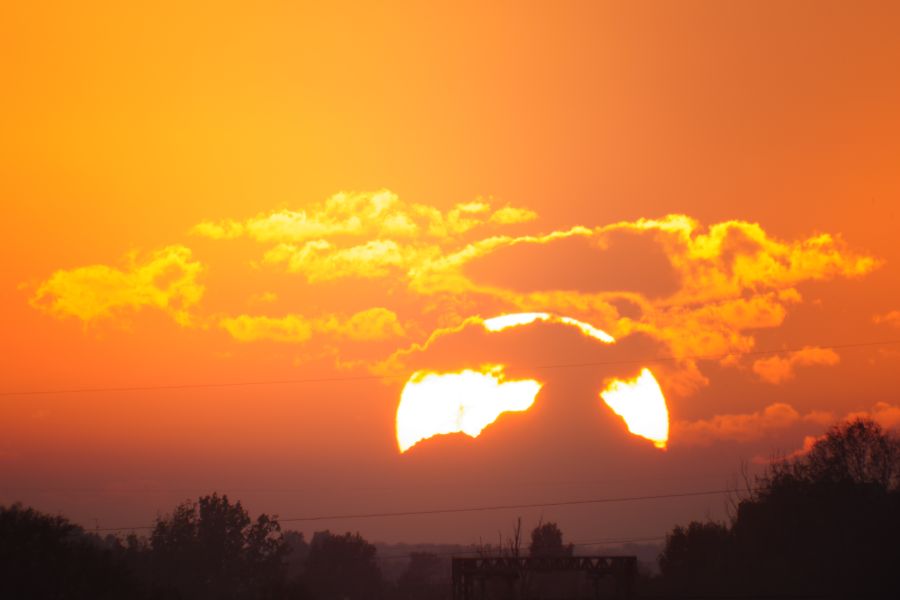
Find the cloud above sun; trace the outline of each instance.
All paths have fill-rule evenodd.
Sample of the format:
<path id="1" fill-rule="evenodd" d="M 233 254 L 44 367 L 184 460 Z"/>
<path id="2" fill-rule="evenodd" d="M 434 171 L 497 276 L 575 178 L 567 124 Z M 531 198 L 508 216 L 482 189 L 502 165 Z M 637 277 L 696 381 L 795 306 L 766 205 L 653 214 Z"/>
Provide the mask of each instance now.
<path id="1" fill-rule="evenodd" d="M 221 214 L 196 224 L 180 243 L 149 252 L 131 252 L 122 260 L 55 271 L 31 289 L 30 303 L 52 317 L 76 319 L 91 327 L 138 318 L 143 311 L 162 311 L 178 326 L 223 333 L 235 344 L 274 343 L 308 349 L 332 347 L 337 368 L 367 369 L 376 373 L 414 369 L 436 339 L 460 335 L 472 320 L 513 313 L 539 315 L 521 326 L 543 331 L 551 323 L 579 326 L 586 337 L 599 330 L 614 340 L 644 339 L 670 361 L 657 374 L 667 394 L 682 403 L 710 382 L 705 365 L 736 370 L 774 387 L 802 376 L 808 369 L 833 367 L 841 362 L 836 350 L 812 346 L 784 355 L 753 357 L 760 332 L 780 329 L 791 311 L 805 304 L 801 286 L 863 277 L 879 267 L 879 259 L 847 245 L 838 234 L 820 233 L 785 241 L 769 234 L 761 224 L 737 220 L 705 224 L 683 214 L 605 224 L 574 223 L 563 229 L 545 229 L 537 212 L 484 198 L 442 209 L 385 191 L 338 194 L 300 209 L 281 209 L 241 218 Z M 694 422 L 673 424 L 673 444 L 681 433 L 686 440 L 748 439 L 806 418 L 788 405 L 773 404 L 742 416 L 720 412 Z M 241 295 L 217 288 L 212 274 L 239 267 L 250 269 L 278 289 L 239 287 Z M 874 317 L 876 322 L 897 324 L 896 311 Z M 235 248 L 231 253 L 212 252 L 211 247 Z M 592 341 L 600 346 L 609 341 L 594 335 Z M 219 264 L 224 255 L 236 264 Z"/>

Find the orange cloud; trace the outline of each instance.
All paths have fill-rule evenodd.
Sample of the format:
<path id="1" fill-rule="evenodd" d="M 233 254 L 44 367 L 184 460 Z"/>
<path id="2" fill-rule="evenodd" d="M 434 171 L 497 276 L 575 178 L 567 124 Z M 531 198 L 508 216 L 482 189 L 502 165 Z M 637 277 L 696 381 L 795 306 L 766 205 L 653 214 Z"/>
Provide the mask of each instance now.
<path id="1" fill-rule="evenodd" d="M 264 316 L 238 315 L 240 316 L 223 318 L 219 323 L 235 340 L 246 342 L 265 340 L 281 342 L 305 342 L 312 337 L 312 324 L 306 319 L 298 315 L 287 315 L 283 317 L 276 318 Z"/>
<path id="2" fill-rule="evenodd" d="M 791 352 L 783 356 L 779 355 L 757 360 L 753 364 L 753 371 L 763 380 L 769 383 L 777 384 L 795 377 L 795 368 L 816 365 L 832 366 L 840 363 L 840 356 L 831 349 L 808 346 L 799 350 Z"/>
<path id="3" fill-rule="evenodd" d="M 851 420 L 857 418 L 868 418 L 873 420 L 886 429 L 895 429 L 900 428 L 900 406 L 896 406 L 883 402 L 878 402 L 870 410 L 849 413 L 844 419 Z"/>
<path id="4" fill-rule="evenodd" d="M 333 333 L 352 340 L 361 341 L 373 341 L 405 336 L 405 331 L 398 318 L 397 314 L 390 310 L 380 307 L 376 307 L 358 312 L 343 320 L 333 316 L 317 321 L 315 327 L 318 331 Z"/>
<path id="5" fill-rule="evenodd" d="M 97 265 L 56 272 L 39 286 L 30 302 L 56 317 L 72 316 L 88 322 L 155 306 L 181 323 L 214 321 L 237 342 L 268 341 L 299 344 L 325 344 L 328 348 L 310 348 L 312 354 L 333 356 L 336 365 L 394 374 L 414 369 L 418 357 L 445 336 L 470 335 L 469 325 L 493 326 L 479 314 L 530 315 L 521 323 L 575 326 L 586 338 L 614 344 L 617 353 L 634 339 L 648 358 L 666 358 L 656 374 L 670 399 L 682 400 L 709 383 L 704 364 L 713 360 L 725 367 L 746 367 L 763 380 L 777 385 L 795 376 L 801 366 L 838 364 L 840 357 L 832 350 L 810 347 L 794 353 L 746 362 L 760 330 L 780 328 L 793 308 L 805 302 L 798 287 L 807 282 L 864 276 L 881 264 L 876 258 L 849 249 L 841 237 L 823 233 L 791 240 L 776 239 L 756 223 L 732 220 L 705 226 L 685 214 L 599 225 L 579 224 L 552 230 L 537 229 L 534 211 L 478 199 L 443 209 L 403 200 L 388 190 L 339 194 L 300 210 L 279 209 L 248 218 L 202 221 L 191 230 L 194 235 L 215 240 L 247 239 L 260 244 L 234 244 L 228 260 L 252 248 L 239 264 L 251 264 L 261 287 L 242 294 L 245 303 L 202 314 L 199 302 L 204 293 L 222 298 L 196 281 L 203 268 L 184 246 L 171 246 L 140 260 L 131 255 L 125 267 Z M 791 419 L 788 405 L 774 405 L 752 415 L 726 415 L 680 426 L 688 439 L 751 439 L 761 431 L 776 430 Z M 398 340 L 395 346 L 371 345 L 366 351 L 385 353 L 362 361 L 343 355 L 340 341 Z M 351 292 L 374 284 L 387 293 L 406 319 L 402 324 L 396 313 Z M 278 316 L 251 314 L 275 300 L 281 307 L 293 298 L 299 299 Z M 293 288 L 299 276 L 307 294 L 299 295 L 278 286 L 278 277 Z M 876 322 L 899 323 L 898 310 L 876 316 Z M 557 342 L 577 346 L 586 340 L 561 336 Z M 341 313 L 326 308 L 337 297 Z"/>
<path id="6" fill-rule="evenodd" d="M 852 420 L 858 418 L 871 419 L 888 429 L 900 429 L 900 407 L 880 401 L 868 410 L 850 412 L 842 417 L 831 412 L 823 411 L 811 411 L 802 415 L 793 407 L 784 403 L 777 403 L 770 405 L 761 411 L 747 414 L 725 414 L 695 421 L 680 421 L 673 424 L 672 441 L 677 444 L 706 446 L 719 441 L 733 441 L 746 442 L 756 440 L 778 431 L 783 431 L 800 424 L 813 425 L 818 428 L 824 428 L 840 420 Z M 807 435 L 802 448 L 788 455 L 792 457 L 805 453 L 821 436 Z"/>
<path id="7" fill-rule="evenodd" d="M 263 340 L 281 342 L 302 343 L 311 339 L 314 333 L 328 334 L 356 341 L 371 341 L 403 336 L 405 332 L 394 312 L 382 307 L 376 307 L 358 312 L 346 318 L 341 318 L 334 315 L 310 319 L 294 314 L 278 317 L 242 315 L 223 318 L 219 323 L 235 340 L 246 342 L 259 341 Z"/>
<path id="8" fill-rule="evenodd" d="M 526 222 L 535 219 L 537 214 L 527 209 L 505 206 L 495 210 L 488 202 L 481 201 L 462 203 L 445 212 L 426 205 L 401 201 L 397 195 L 387 190 L 374 192 L 342 192 L 335 194 L 322 203 L 313 203 L 303 210 L 278 210 L 242 221 L 228 219 L 216 222 L 204 221 L 191 230 L 196 235 L 220 240 L 247 237 L 260 242 L 302 242 L 341 236 L 383 238 L 417 238 L 430 237 L 443 238 L 464 233 L 489 223 L 506 224 Z"/>
<path id="9" fill-rule="evenodd" d="M 58 271 L 39 285 L 31 300 L 33 306 L 56 317 L 75 317 L 86 323 L 146 307 L 158 308 L 171 315 L 179 323 L 187 326 L 191 321 L 189 309 L 199 303 L 205 288 L 196 280 L 204 267 L 192 258 L 191 250 L 183 246 L 173 245 L 154 252 L 141 261 L 135 252 L 127 256 L 125 267 L 121 269 L 105 265 L 95 265 Z"/>
<path id="10" fill-rule="evenodd" d="M 858 418 L 863 419 L 871 419 L 886 429 L 900 429 L 900 406 L 896 406 L 883 402 L 878 402 L 870 410 L 851 412 L 844 416 L 843 421 L 850 421 Z M 819 435 L 808 435 L 804 437 L 801 447 L 785 456 L 789 459 L 803 456 L 809 453 L 815 443 L 825 438 L 824 434 Z M 767 464 L 769 460 L 759 456 L 755 461 L 761 464 Z M 836 419 L 831 419 L 822 424 L 832 424 Z"/>
<path id="11" fill-rule="evenodd" d="M 877 324 L 883 323 L 900 329 L 900 310 L 893 310 L 886 313 L 873 316 L 873 321 Z"/>
<path id="12" fill-rule="evenodd" d="M 264 262 L 270 264 L 285 263 L 289 272 L 302 274 L 309 282 L 313 283 L 350 277 L 369 278 L 384 278 L 393 272 L 402 273 L 413 265 L 420 257 L 420 251 L 415 248 L 401 245 L 393 240 L 374 240 L 362 244 L 344 248 L 339 248 L 324 240 L 315 240 L 300 246 L 289 244 L 280 244 L 265 254 Z"/>
<path id="13" fill-rule="evenodd" d="M 781 431 L 803 422 L 824 426 L 834 421 L 835 417 L 829 413 L 815 411 L 802 415 L 793 407 L 784 403 L 776 403 L 765 407 L 762 411 L 746 414 L 731 414 L 717 415 L 711 418 L 694 421 L 680 421 L 673 424 L 672 442 L 677 444 L 706 446 L 719 441 L 730 441 L 747 442 L 759 439 L 775 431 Z"/>

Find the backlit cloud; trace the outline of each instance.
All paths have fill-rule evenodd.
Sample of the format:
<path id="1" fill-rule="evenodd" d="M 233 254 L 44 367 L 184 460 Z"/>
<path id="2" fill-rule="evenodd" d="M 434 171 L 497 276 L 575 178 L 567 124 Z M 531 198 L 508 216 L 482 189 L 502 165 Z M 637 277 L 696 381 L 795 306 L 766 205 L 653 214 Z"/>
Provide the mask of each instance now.
<path id="1" fill-rule="evenodd" d="M 191 251 L 184 246 L 174 245 L 159 250 L 142 259 L 134 253 L 129 255 L 123 269 L 104 265 L 94 265 L 56 272 L 40 285 L 31 299 L 32 306 L 58 317 L 74 317 L 89 322 L 148 307 L 156 308 L 165 311 L 181 324 L 188 324 L 191 320 L 189 310 L 199 302 L 204 292 L 204 287 L 196 280 L 203 269 L 199 262 L 192 259 Z"/>
<path id="2" fill-rule="evenodd" d="M 241 267 L 252 270 L 237 295 L 210 282 L 208 291 L 197 280 L 204 269 L 185 246 L 170 246 L 147 256 L 130 255 L 124 266 L 96 265 L 58 271 L 39 284 L 30 302 L 36 307 L 57 317 L 72 316 L 86 322 L 128 315 L 148 306 L 166 312 L 180 323 L 214 323 L 236 342 L 266 341 L 307 346 L 312 355 L 334 357 L 336 367 L 396 375 L 420 370 L 437 345 L 458 356 L 441 372 L 458 373 L 487 363 L 465 363 L 481 353 L 485 333 L 509 327 L 535 332 L 537 343 L 553 338 L 559 352 L 590 353 L 601 363 L 612 353 L 629 366 L 623 380 L 637 376 L 635 358 L 651 360 L 653 373 L 671 403 L 683 402 L 711 381 L 713 367 L 776 385 L 804 376 L 804 367 L 835 367 L 841 359 L 833 350 L 809 346 L 800 351 L 752 359 L 761 332 L 780 329 L 790 314 L 806 305 L 807 283 L 862 277 L 880 266 L 879 259 L 850 248 L 838 235 L 819 232 L 794 239 L 778 239 L 757 223 L 735 220 L 705 225 L 684 214 L 606 224 L 572 223 L 560 228 L 542 228 L 535 211 L 481 198 L 441 208 L 404 200 L 387 190 L 373 192 L 341 192 L 321 202 L 263 212 L 247 219 L 220 215 L 195 225 L 190 234 L 212 241 L 222 250 L 209 271 L 218 275 Z M 726 439 L 749 440 L 818 417 L 801 415 L 788 404 L 778 402 L 743 415 L 719 415 L 672 425 L 672 443 L 707 443 Z M 876 323 L 900 325 L 898 310 L 873 317 Z M 517 369 L 513 352 L 499 363 Z M 352 349 L 364 347 L 365 359 Z"/>
<path id="3" fill-rule="evenodd" d="M 322 203 L 315 203 L 303 210 L 281 210 L 259 215 L 243 221 L 228 219 L 220 221 L 204 221 L 193 228 L 192 232 L 197 235 L 214 239 L 232 239 L 245 236 L 261 242 L 302 242 L 339 236 L 354 237 L 417 239 L 461 234 L 489 223 L 508 224 L 526 222 L 536 218 L 536 213 L 527 209 L 505 206 L 495 209 L 490 203 L 482 201 L 462 203 L 445 212 L 426 205 L 401 201 L 395 193 L 385 190 L 372 193 L 337 193 Z"/>
<path id="4" fill-rule="evenodd" d="M 760 378 L 769 383 L 776 384 L 794 377 L 796 368 L 817 365 L 831 366 L 840 363 L 840 356 L 833 350 L 811 346 L 807 346 L 800 350 L 757 360 L 753 364 L 753 370 Z"/>
<path id="5" fill-rule="evenodd" d="M 347 317 L 332 315 L 310 319 L 296 314 L 291 314 L 280 317 L 244 314 L 234 317 L 227 317 L 220 320 L 219 324 L 235 339 L 242 342 L 267 341 L 294 343 L 302 343 L 311 339 L 314 333 L 328 334 L 356 341 L 374 341 L 403 336 L 405 332 L 394 312 L 381 307 L 377 307 L 361 311 Z"/>
<path id="6" fill-rule="evenodd" d="M 727 414 L 717 415 L 711 418 L 692 421 L 678 421 L 672 425 L 672 444 L 705 446 L 720 441 L 728 441 L 747 442 L 757 440 L 774 432 L 785 430 L 802 422 L 813 423 L 820 427 L 826 426 L 835 420 L 835 416 L 827 412 L 812 412 L 802 415 L 793 407 L 785 403 L 774 403 L 759 411 L 745 414 Z"/>
<path id="7" fill-rule="evenodd" d="M 886 324 L 893 327 L 900 328 L 900 310 L 893 310 L 886 313 L 876 315 L 873 319 L 874 322 L 878 324 Z"/>
<path id="8" fill-rule="evenodd" d="M 253 316 L 244 314 L 236 317 L 229 317 L 221 319 L 220 324 L 235 340 L 246 342 L 265 340 L 280 342 L 305 342 L 312 337 L 312 324 L 306 319 L 298 315 L 288 315 L 281 317 Z"/>

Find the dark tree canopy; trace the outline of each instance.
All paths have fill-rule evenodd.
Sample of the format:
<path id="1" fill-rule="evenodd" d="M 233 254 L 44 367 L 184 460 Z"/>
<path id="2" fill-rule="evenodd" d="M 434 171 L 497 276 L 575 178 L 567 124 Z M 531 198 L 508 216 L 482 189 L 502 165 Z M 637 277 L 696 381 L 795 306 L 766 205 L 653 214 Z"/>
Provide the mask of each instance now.
<path id="1" fill-rule="evenodd" d="M 710 523 L 692 523 L 686 528 L 676 528 L 668 537 L 659 565 L 669 588 L 680 593 L 720 591 L 761 593 L 802 593 L 852 595 L 895 593 L 900 597 L 900 581 L 892 575 L 900 561 L 900 490 L 897 483 L 900 470 L 900 441 L 895 433 L 886 432 L 874 421 L 859 419 L 832 427 L 806 454 L 792 459 L 773 463 L 757 481 L 751 495 L 739 503 L 731 527 Z"/>
<path id="2" fill-rule="evenodd" d="M 695 592 L 714 590 L 722 587 L 723 579 L 727 578 L 727 551 L 729 547 L 729 529 L 723 524 L 711 522 L 704 523 L 692 522 L 686 527 L 677 526 L 667 537 L 664 551 L 659 560 L 660 571 L 675 589 L 688 589 Z"/>
<path id="3" fill-rule="evenodd" d="M 407 567 L 400 577 L 397 585 L 398 597 L 404 600 L 411 600 L 440 598 L 446 590 L 448 584 L 446 564 L 434 553 L 426 552 L 412 552 L 410 556 L 410 561 Z"/>
<path id="4" fill-rule="evenodd" d="M 381 574 L 376 559 L 376 548 L 357 533 L 340 535 L 332 534 L 328 530 L 315 533 L 311 541 L 309 553 L 306 563 L 306 580 L 314 596 L 322 600 L 336 600 L 343 599 L 352 600 L 378 598 L 381 593 Z"/>
<path id="5" fill-rule="evenodd" d="M 555 522 L 549 522 L 538 525 L 531 533 L 531 541 L 529 547 L 529 556 L 571 556 L 574 548 L 570 545 L 564 545 L 562 532 Z"/>
<path id="6" fill-rule="evenodd" d="M 886 432 L 876 423 L 870 420 L 857 419 L 831 428 L 822 438 L 815 443 L 807 455 L 793 462 L 782 463 L 774 471 L 775 476 L 790 474 L 790 478 L 810 484 L 843 484 L 872 485 L 887 491 L 897 491 L 900 484 L 900 441 L 897 436 Z"/>
<path id="7" fill-rule="evenodd" d="M 0 598 L 27 598 L 35 600 L 65 598 L 98 600 L 139 597 L 138 583 L 125 565 L 97 536 L 89 535 L 63 517 L 49 515 L 15 504 L 9 507 L 0 506 Z"/>
<path id="8" fill-rule="evenodd" d="M 201 497 L 197 502 L 183 502 L 166 518 L 159 518 L 150 538 L 150 545 L 152 549 L 154 578 L 163 588 L 175 590 L 184 597 L 202 599 L 253 598 L 256 590 L 280 586 L 284 575 L 284 558 L 290 550 L 281 534 L 278 521 L 262 513 L 254 523 L 239 501 L 233 504 L 224 496 L 213 495 Z"/>

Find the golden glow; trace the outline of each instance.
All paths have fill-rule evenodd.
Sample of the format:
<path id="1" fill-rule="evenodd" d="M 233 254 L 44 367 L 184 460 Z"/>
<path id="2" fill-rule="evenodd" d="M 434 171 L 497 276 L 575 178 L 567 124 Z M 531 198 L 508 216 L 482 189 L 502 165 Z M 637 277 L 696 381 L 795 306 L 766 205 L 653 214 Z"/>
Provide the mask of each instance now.
<path id="1" fill-rule="evenodd" d="M 599 340 L 605 343 L 612 343 L 616 340 L 607 333 L 585 322 L 566 316 L 559 316 L 544 312 L 529 312 L 525 313 L 514 313 L 491 318 L 484 320 L 483 325 L 489 332 L 495 332 L 512 327 L 526 325 L 538 321 L 556 322 L 576 327 L 586 336 Z"/>
<path id="2" fill-rule="evenodd" d="M 542 384 L 534 380 L 504 380 L 503 366 L 490 365 L 481 368 L 481 372 L 467 369 L 457 373 L 441 373 L 418 371 L 409 378 L 402 392 L 396 418 L 396 430 L 399 449 L 404 452 L 417 443 L 435 435 L 461 432 L 476 438 L 486 426 L 492 423 L 504 412 L 528 410 L 531 406 Z"/>
<path id="3" fill-rule="evenodd" d="M 618 415 L 622 417 L 631 433 L 651 440 L 657 448 L 664 449 L 668 441 L 669 427 L 669 417 L 665 398 L 655 378 L 649 369 L 644 368 L 638 377 L 628 381 L 614 380 L 600 395 L 606 404 Z"/>

